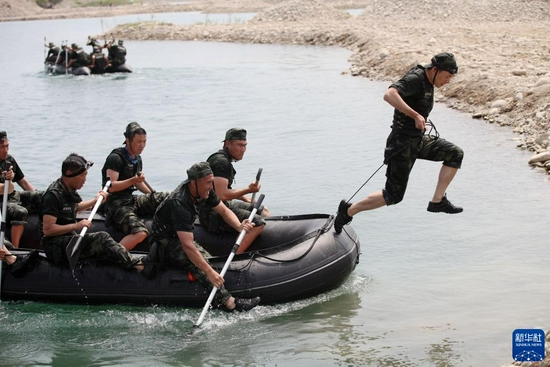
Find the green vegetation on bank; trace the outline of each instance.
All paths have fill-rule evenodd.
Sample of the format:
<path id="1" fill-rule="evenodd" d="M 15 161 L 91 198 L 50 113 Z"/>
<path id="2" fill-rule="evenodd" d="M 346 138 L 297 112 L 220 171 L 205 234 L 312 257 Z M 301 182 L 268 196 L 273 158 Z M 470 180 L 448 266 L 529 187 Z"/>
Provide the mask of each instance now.
<path id="1" fill-rule="evenodd" d="M 62 0 L 35 0 L 37 5 L 38 5 L 43 8 L 52 8 L 56 5 L 62 2 Z"/>
<path id="2" fill-rule="evenodd" d="M 135 0 L 78 0 L 76 1 L 77 5 L 85 7 L 86 6 L 91 6 L 95 7 L 100 6 L 112 6 L 127 5 L 131 5 L 135 3 L 141 3 L 141 1 Z"/>

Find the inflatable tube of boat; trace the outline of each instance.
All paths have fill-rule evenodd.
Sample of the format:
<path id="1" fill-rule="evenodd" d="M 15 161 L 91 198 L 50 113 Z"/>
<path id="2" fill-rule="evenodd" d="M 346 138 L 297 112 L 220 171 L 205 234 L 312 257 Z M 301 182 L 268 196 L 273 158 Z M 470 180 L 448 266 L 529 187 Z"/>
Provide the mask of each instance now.
<path id="1" fill-rule="evenodd" d="M 359 239 L 352 227 L 348 226 L 342 234 L 336 234 L 333 227 L 333 216 L 319 214 L 315 215 L 268 217 L 266 227 L 247 252 L 235 256 L 224 278 L 226 288 L 236 297 L 261 297 L 263 305 L 293 301 L 317 295 L 340 287 L 359 263 L 360 249 Z M 62 303 L 103 304 L 174 305 L 188 307 L 202 307 L 210 292 L 188 276 L 187 271 L 164 264 L 159 265 L 156 274 L 150 279 L 137 272 L 93 259 L 80 261 L 73 275 L 69 266 L 55 266 L 47 259 L 41 250 L 13 250 L 19 257 L 14 265 L 2 267 L 1 300 L 26 300 Z M 194 232 L 196 240 L 214 256 L 208 260 L 214 269 L 221 271 L 238 234 L 219 235 L 208 233 L 198 225 Z"/>
<path id="2" fill-rule="evenodd" d="M 91 71 L 89 67 L 85 66 L 81 67 L 75 68 L 69 68 L 69 73 L 70 73 L 77 76 L 86 76 L 91 75 Z"/>
<path id="3" fill-rule="evenodd" d="M 132 67 L 129 65 L 125 63 L 125 64 L 120 65 L 112 72 L 130 73 L 134 72 L 133 71 Z"/>

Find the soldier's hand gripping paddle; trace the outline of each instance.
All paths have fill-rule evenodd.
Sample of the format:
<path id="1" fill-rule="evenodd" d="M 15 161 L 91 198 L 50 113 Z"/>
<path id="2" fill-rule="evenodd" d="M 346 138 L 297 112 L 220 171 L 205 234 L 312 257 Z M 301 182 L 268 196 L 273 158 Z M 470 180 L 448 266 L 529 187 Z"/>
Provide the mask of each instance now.
<path id="1" fill-rule="evenodd" d="M 74 271 L 79 257 L 80 252 L 80 248 L 79 246 L 82 239 L 86 233 L 88 228 L 84 227 L 81 231 L 81 233 L 72 237 L 66 249 L 66 253 L 72 270 Z M 89 221 L 92 221 L 102 201 L 103 197 L 101 195 L 97 200 L 88 218 Z M 111 181 L 108 181 L 102 190 L 106 193 L 111 184 Z"/>
<path id="2" fill-rule="evenodd" d="M 4 187 L 2 207 L 2 211 L 0 217 L 0 250 L 4 246 L 4 242 L 6 229 L 7 205 L 9 190 L 10 180 L 6 179 L 4 181 Z M 1 277 L 2 273 L 2 261 L 0 261 L 0 294 L 1 292 L 1 287 L 2 281 Z M 9 162 L 7 162 L 7 163 L 9 167 Z"/>
<path id="3" fill-rule="evenodd" d="M 243 228 L 238 237 L 225 264 L 220 274 L 223 278 L 231 262 L 237 251 L 246 232 Z M 202 322 L 218 289 L 218 288 L 214 286 L 205 305 L 194 327 L 194 328 L 198 328 Z M 256 202 L 252 211 L 248 219 L 252 221 L 254 217 L 264 198 L 264 194 L 261 194 Z"/>

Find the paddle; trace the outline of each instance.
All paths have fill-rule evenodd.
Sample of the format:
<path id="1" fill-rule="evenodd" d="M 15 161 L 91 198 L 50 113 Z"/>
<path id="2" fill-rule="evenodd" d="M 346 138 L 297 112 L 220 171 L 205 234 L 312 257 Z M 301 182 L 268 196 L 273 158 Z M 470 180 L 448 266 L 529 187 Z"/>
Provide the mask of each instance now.
<path id="1" fill-rule="evenodd" d="M 68 40 L 66 40 L 65 43 L 66 46 L 65 51 L 65 74 L 69 73 L 68 72 L 68 66 L 67 68 L 68 60 L 68 49 L 66 48 L 68 48 L 67 44 L 68 46 Z"/>
<path id="2" fill-rule="evenodd" d="M 247 232 L 243 229 L 240 233 L 223 268 L 220 274 L 223 278 L 234 256 L 240 245 L 243 238 L 246 233 Z M 218 288 L 214 286 L 200 315 L 199 318 L 193 328 L 198 328 L 202 322 L 218 289 Z M 264 198 L 264 194 L 261 194 L 252 211 L 248 219 L 251 221 L 256 213 L 262 202 Z"/>
<path id="3" fill-rule="evenodd" d="M 63 41 L 61 41 L 60 48 L 58 53 L 56 57 L 55 63 L 52 67 L 51 70 L 52 74 L 56 74 L 57 70 L 57 66 L 59 63 L 61 56 L 64 51 L 64 45 Z"/>
<path id="4" fill-rule="evenodd" d="M 84 227 L 79 235 L 74 235 L 67 246 L 66 251 L 67 256 L 71 267 L 74 270 L 79 257 L 80 251 L 79 245 L 83 237 L 86 233 L 88 228 Z M 100 196 L 96 202 L 87 220 L 92 221 L 102 201 L 102 196 Z M 111 184 L 111 181 L 108 181 L 102 190 L 106 193 Z"/>
<path id="5" fill-rule="evenodd" d="M 4 190 L 3 197 L 2 210 L 0 220 L 1 224 L 0 225 L 0 248 L 4 248 L 4 242 L 6 227 L 7 206 L 7 202 L 9 191 L 10 180 L 6 179 L 4 181 Z M 1 288 L 2 280 L 1 282 L 2 266 L 2 261 L 0 261 L 0 296 L 1 294 Z M 9 163 L 7 162 L 9 168 Z"/>
<path id="6" fill-rule="evenodd" d="M 259 169 L 256 176 L 256 180 L 255 184 L 258 184 L 260 179 L 261 175 L 263 169 L 261 168 L 259 168 Z M 251 203 L 254 204 L 255 198 L 256 193 L 253 193 L 251 200 Z"/>

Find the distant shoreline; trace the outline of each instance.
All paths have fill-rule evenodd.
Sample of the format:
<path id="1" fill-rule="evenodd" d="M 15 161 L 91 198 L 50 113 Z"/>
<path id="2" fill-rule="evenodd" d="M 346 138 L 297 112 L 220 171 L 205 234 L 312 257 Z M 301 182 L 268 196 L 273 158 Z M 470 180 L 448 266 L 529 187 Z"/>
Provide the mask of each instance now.
<path id="1" fill-rule="evenodd" d="M 550 169 L 550 36 L 550 1 L 533 0 L 528 3 L 520 0 L 487 0 L 483 2 L 464 2 L 460 0 L 451 0 L 440 6 L 427 2 L 376 0 L 353 1 L 337 0 L 328 1 L 314 0 L 263 1 L 241 0 L 198 1 L 184 4 L 172 4 L 159 0 L 150 0 L 144 5 L 86 8 L 66 7 L 62 9 L 44 10 L 21 17 L 1 20 L 25 20 L 112 16 L 146 13 L 200 11 L 216 13 L 258 12 L 261 21 L 254 20 L 241 24 L 207 24 L 182 26 L 156 23 L 121 25 L 107 32 L 123 39 L 146 40 L 198 40 L 207 41 L 338 46 L 352 50 L 350 74 L 377 80 L 396 80 L 416 63 L 427 63 L 434 54 L 444 51 L 454 52 L 458 61 L 460 71 L 450 84 L 437 91 L 436 100 L 488 123 L 511 127 L 515 134 L 512 138 L 518 141 L 518 147 L 539 154 L 540 160 L 534 159 L 532 164 L 546 172 Z M 354 17 L 329 5 L 341 8 L 365 8 L 361 15 Z M 5 0 L 15 5 L 29 0 Z"/>

